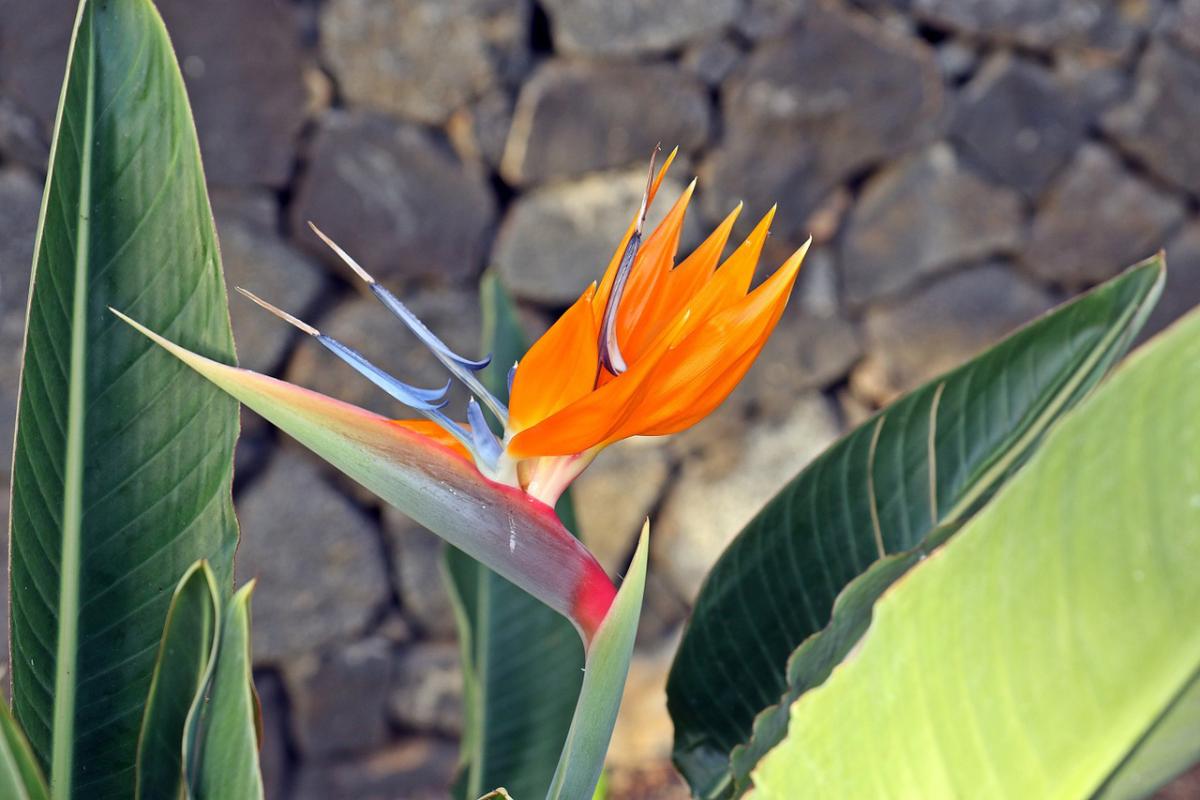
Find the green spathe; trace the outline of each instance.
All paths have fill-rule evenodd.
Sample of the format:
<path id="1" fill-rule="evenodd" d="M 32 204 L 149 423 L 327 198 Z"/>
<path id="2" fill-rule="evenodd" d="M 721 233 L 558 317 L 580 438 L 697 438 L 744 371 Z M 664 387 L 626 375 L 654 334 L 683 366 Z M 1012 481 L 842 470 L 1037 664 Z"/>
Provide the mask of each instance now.
<path id="1" fill-rule="evenodd" d="M 584 680 L 570 729 L 546 800 L 569 800 L 592 797 L 600 778 L 629 669 L 644 592 L 648 554 L 649 522 L 644 527 L 629 569 L 615 599 L 587 651 Z"/>

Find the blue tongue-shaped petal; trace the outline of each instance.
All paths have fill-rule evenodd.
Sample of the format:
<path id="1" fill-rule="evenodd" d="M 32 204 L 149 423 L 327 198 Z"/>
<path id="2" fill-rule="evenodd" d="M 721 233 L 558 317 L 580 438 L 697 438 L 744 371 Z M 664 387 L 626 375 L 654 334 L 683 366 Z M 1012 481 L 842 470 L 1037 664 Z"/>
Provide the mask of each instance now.
<path id="1" fill-rule="evenodd" d="M 428 328 L 417 316 L 394 295 L 376 282 L 374 278 L 346 252 L 310 222 L 310 227 L 368 286 L 374 295 L 397 317 L 406 325 L 450 372 L 467 386 L 471 393 L 484 402 L 504 425 L 508 425 L 508 408 L 484 387 L 474 373 L 486 367 L 491 361 L 490 355 L 480 360 L 471 360 L 457 354 Z"/>
<path id="2" fill-rule="evenodd" d="M 417 411 L 440 425 L 474 455 L 480 455 L 470 434 L 440 411 L 448 402 L 446 396 L 450 386 L 450 382 L 439 389 L 427 389 L 413 386 L 397 379 L 372 363 L 357 351 L 322 333 L 314 327 L 283 311 L 238 286 L 237 291 L 272 313 L 314 338 L 343 361 L 399 402 Z M 495 463 L 494 457 L 486 463 Z"/>
<path id="3" fill-rule="evenodd" d="M 474 451 L 490 466 L 495 466 L 503 452 L 502 446 L 488 425 L 480 405 L 474 398 L 470 398 L 468 402 L 467 418 L 470 426 L 470 433 L 474 446 Z"/>
<path id="4" fill-rule="evenodd" d="M 355 350 L 324 334 L 317 333 L 314 338 L 378 387 L 403 404 L 420 411 L 431 411 L 443 408 L 448 402 L 446 396 L 451 384 L 449 380 L 441 389 L 423 389 L 403 382 L 373 364 Z"/>

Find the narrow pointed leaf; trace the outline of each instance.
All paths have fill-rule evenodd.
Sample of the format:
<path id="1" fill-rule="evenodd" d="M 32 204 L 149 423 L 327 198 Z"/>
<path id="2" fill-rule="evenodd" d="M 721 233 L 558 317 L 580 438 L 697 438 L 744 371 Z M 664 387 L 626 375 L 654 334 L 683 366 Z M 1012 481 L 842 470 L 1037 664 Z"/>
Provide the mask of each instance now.
<path id="1" fill-rule="evenodd" d="M 616 720 L 630 664 L 643 598 L 647 566 L 649 522 L 644 527 L 628 572 L 608 613 L 587 650 L 584 679 L 574 715 L 546 800 L 569 800 L 592 797 L 600 779 L 608 747 Z"/>
<path id="2" fill-rule="evenodd" d="M 30 745 L 6 704 L 0 701 L 0 797 L 15 800 L 49 800 L 49 791 Z"/>
<path id="3" fill-rule="evenodd" d="M 798 647 L 829 624 L 835 601 L 853 581 L 884 558 L 906 553 L 919 556 L 929 539 L 966 519 L 1024 463 L 1053 424 L 1095 386 L 1134 337 L 1161 290 L 1163 263 L 1156 257 L 1027 326 L 968 363 L 902 398 L 834 445 L 789 483 L 739 534 L 707 576 L 668 679 L 668 705 L 675 724 L 675 761 L 699 797 L 725 797 L 744 791 L 756 758 L 776 743 L 784 728 L 770 710 L 782 700 L 821 683 L 854 643 L 869 618 L 870 602 L 849 604 L 858 610 L 832 636 L 792 657 Z M 877 594 L 887 583 L 864 590 Z"/>
<path id="4" fill-rule="evenodd" d="M 194 709 L 189 721 L 188 740 L 191 744 L 185 763 L 190 798 L 197 800 L 252 800 L 263 797 L 263 785 L 258 758 L 257 707 L 252 678 L 250 634 L 250 600 L 254 585 L 252 581 L 238 591 L 224 610 L 215 665 L 202 709 Z"/>
<path id="5" fill-rule="evenodd" d="M 453 795 L 461 800 L 474 800 L 493 787 L 504 785 L 515 798 L 537 798 L 546 795 L 568 730 L 583 678 L 583 648 L 570 623 L 522 590 L 454 547 L 445 550 L 445 565 L 455 606 L 464 667 L 465 719 L 459 780 Z M 488 272 L 481 284 L 484 337 L 482 351 L 496 354 L 491 364 L 480 376 L 485 386 L 503 400 L 507 399 L 506 373 L 525 350 L 525 340 L 511 300 L 495 275 Z M 569 492 L 558 503 L 559 516 L 572 527 Z"/>
<path id="6" fill-rule="evenodd" d="M 57 797 L 127 798 L 133 795 L 137 740 L 159 640 L 173 588 L 192 562 L 208 558 L 220 584 L 230 586 L 236 529 L 230 493 L 237 406 L 109 315 L 107 306 L 121 306 L 200 352 L 231 362 L 234 354 L 220 264 L 194 129 L 180 74 L 164 27 L 150 0 L 87 0 L 79 6 L 58 115 L 35 251 L 13 470 L 11 529 L 13 708 Z"/>
<path id="7" fill-rule="evenodd" d="M 1085 798 L 1100 790 L 1114 770 L 1149 741 L 1164 720 L 1192 732 L 1186 744 L 1160 753 L 1160 780 L 1200 757 L 1200 707 L 1188 695 L 1200 668 L 1200 473 L 1200 314 L 1195 313 L 1138 352 L 1051 433 L 1027 465 L 953 539 L 891 588 L 876 605 L 873 621 L 855 653 L 827 681 L 792 705 L 788 737 L 763 760 L 755 772 L 756 798 L 942 797 Z"/>
<path id="8" fill-rule="evenodd" d="M 182 348 L 117 313 L 179 359 L 371 491 L 453 545 L 471 555 L 574 622 L 585 636 L 593 631 L 614 592 L 611 582 L 589 551 L 563 527 L 551 509 L 518 490 L 483 478 L 473 465 L 449 449 L 371 412 L 257 373 L 224 365 Z"/>
<path id="9" fill-rule="evenodd" d="M 191 708 L 203 696 L 209 676 L 210 662 L 216 653 L 219 641 L 220 597 L 215 577 L 206 562 L 196 562 L 183 577 L 174 594 L 165 624 L 142 724 L 137 756 L 136 798 L 177 798 L 185 787 L 183 761 L 186 722 Z"/>

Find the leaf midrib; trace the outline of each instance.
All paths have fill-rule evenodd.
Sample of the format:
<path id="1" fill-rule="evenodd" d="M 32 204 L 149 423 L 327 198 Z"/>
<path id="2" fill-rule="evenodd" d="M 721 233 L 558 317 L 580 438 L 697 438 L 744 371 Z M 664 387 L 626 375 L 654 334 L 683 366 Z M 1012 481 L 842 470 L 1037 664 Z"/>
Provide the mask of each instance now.
<path id="1" fill-rule="evenodd" d="M 1127 327 L 1147 301 L 1144 297 L 1142 302 L 1131 305 L 1110 328 L 1084 360 L 1071 374 L 1068 380 L 1037 416 L 1030 425 L 973 484 L 939 522 L 935 517 L 933 528 L 960 521 L 968 511 L 987 491 L 998 483 L 1004 474 L 1024 453 L 1028 452 L 1038 437 L 1045 433 L 1070 399 L 1093 372 L 1099 363 L 1128 332 Z"/>
<path id="2" fill-rule="evenodd" d="M 91 164 L 94 133 L 95 79 L 95 36 L 90 19 L 86 29 L 88 39 L 83 134 L 80 146 L 80 167 L 73 296 L 70 361 L 68 375 L 68 410 L 60 559 L 60 590 L 57 615 L 58 631 L 55 667 L 56 671 L 52 738 L 51 791 L 54 798 L 68 798 L 72 790 L 76 693 L 75 676 L 78 652 L 78 619 L 80 587 L 83 477 L 84 467 L 84 424 L 87 342 L 88 261 L 90 253 Z M 87 10 L 81 8 L 80 25 Z"/>

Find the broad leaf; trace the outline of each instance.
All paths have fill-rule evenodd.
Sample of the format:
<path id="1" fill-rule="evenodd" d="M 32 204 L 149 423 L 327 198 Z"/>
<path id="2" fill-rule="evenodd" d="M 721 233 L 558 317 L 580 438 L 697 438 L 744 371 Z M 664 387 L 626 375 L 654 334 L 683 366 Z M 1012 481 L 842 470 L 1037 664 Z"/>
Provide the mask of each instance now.
<path id="1" fill-rule="evenodd" d="M 1200 668 L 1190 681 L 1164 710 L 1154 725 L 1147 729 L 1141 740 L 1107 779 L 1097 796 L 1103 800 L 1120 800 L 1147 797 L 1181 771 L 1181 768 L 1200 759 L 1200 745 L 1197 741 L 1197 731 L 1200 727 Z"/>
<path id="2" fill-rule="evenodd" d="M 582 687 L 567 737 L 546 800 L 571 800 L 593 797 L 600 779 L 608 747 L 616 720 L 631 660 L 643 600 L 648 554 L 649 522 L 644 527 L 628 571 L 615 599 L 588 648 Z"/>
<path id="3" fill-rule="evenodd" d="M 0 797 L 12 800 L 48 800 L 49 794 L 44 778 L 29 744 L 7 705 L 0 701 Z"/>
<path id="4" fill-rule="evenodd" d="M 492 787 L 505 786 L 515 798 L 534 798 L 546 795 L 570 722 L 583 678 L 583 648 L 569 621 L 458 549 L 446 547 L 445 564 L 456 611 L 464 670 L 465 718 L 459 782 L 454 791 L 456 797 L 473 800 Z M 512 302 L 495 274 L 486 274 L 481 285 L 484 335 L 483 350 L 494 356 L 483 378 L 485 386 L 499 398 L 507 397 L 507 371 L 525 352 L 525 340 Z M 570 496 L 565 494 L 558 504 L 559 515 L 571 526 Z"/>
<path id="5" fill-rule="evenodd" d="M 368 489 L 456 547 L 484 563 L 587 631 L 595 627 L 595 610 L 612 600 L 613 585 L 589 551 L 566 530 L 550 508 L 517 489 L 484 479 L 473 464 L 446 447 L 376 414 L 285 382 L 216 362 L 176 345 L 116 311 L 119 316 L 195 370 Z"/>
<path id="6" fill-rule="evenodd" d="M 137 757 L 136 798 L 178 798 L 185 786 L 183 764 L 185 727 L 190 710 L 203 695 L 211 677 L 210 667 L 218 648 L 220 631 L 220 597 L 215 577 L 206 562 L 198 562 L 184 575 L 175 591 L 164 628 L 141 729 Z"/>
<path id="7" fill-rule="evenodd" d="M 916 558 L 932 531 L 959 523 L 984 502 L 1025 461 L 1052 424 L 1090 390 L 1126 348 L 1160 291 L 1163 273 L 1162 259 L 1153 259 L 1029 325 L 965 365 L 902 398 L 830 448 L 784 488 L 733 541 L 706 579 L 668 679 L 668 704 L 676 728 L 675 761 L 698 796 L 719 798 L 742 790 L 756 756 L 770 747 L 783 731 L 776 723 L 754 731 L 755 718 L 779 702 L 788 688 L 787 662 L 796 648 L 827 625 L 836 599 L 854 579 L 885 557 L 907 553 Z M 792 693 L 819 684 L 851 647 L 865 623 L 862 613 L 851 615 L 834 634 L 797 657 L 812 661 L 791 665 L 801 682 Z M 852 607 L 869 611 L 869 596 L 886 588 L 872 579 Z"/>
<path id="8" fill-rule="evenodd" d="M 207 698 L 199 695 L 188 719 L 187 750 L 184 767 L 188 783 L 188 797 L 197 800 L 252 800 L 263 797 L 263 786 L 258 757 L 257 704 L 252 678 L 250 631 L 250 599 L 254 586 L 253 581 L 238 590 L 223 613 L 218 650 L 207 689 Z"/>
<path id="9" fill-rule="evenodd" d="M 1193 314 L 1137 353 L 1085 403 L 1057 425 L 1027 465 L 955 537 L 890 589 L 875 606 L 874 619 L 854 654 L 823 684 L 794 703 L 787 738 L 761 762 L 754 774 L 756 795 L 764 798 L 904 796 L 1089 797 L 1131 757 L 1155 763 L 1158 782 L 1200 756 L 1200 709 L 1191 691 L 1200 668 L 1200 362 L 1200 314 Z M 1154 788 L 1149 780 L 1108 796 L 1129 796 Z"/>
<path id="10" fill-rule="evenodd" d="M 179 71 L 161 20 L 149 0 L 83 1 L 73 33 L 35 250 L 13 472 L 11 529 L 13 708 L 57 797 L 126 798 L 133 794 L 137 735 L 171 592 L 187 568 L 201 557 L 210 561 L 220 585 L 228 587 L 237 535 L 230 493 L 237 410 L 234 403 L 108 314 L 108 305 L 120 306 L 199 351 L 229 362 L 234 355 L 220 265 L 192 118 Z"/>

